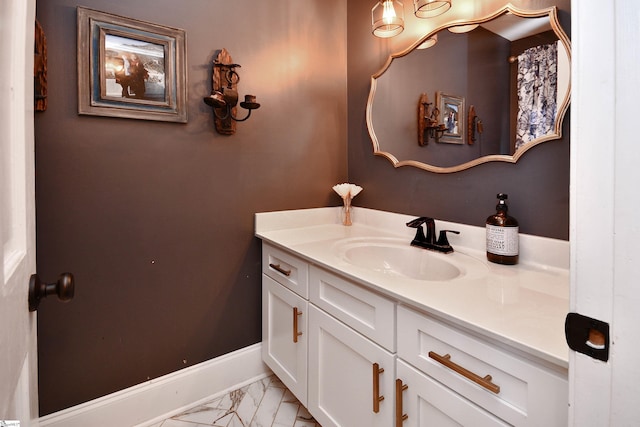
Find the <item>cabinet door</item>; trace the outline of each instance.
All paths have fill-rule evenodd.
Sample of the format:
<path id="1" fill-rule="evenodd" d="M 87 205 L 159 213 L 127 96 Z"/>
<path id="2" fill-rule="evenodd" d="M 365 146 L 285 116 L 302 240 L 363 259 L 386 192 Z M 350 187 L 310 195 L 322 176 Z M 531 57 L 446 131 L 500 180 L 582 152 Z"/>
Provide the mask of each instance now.
<path id="1" fill-rule="evenodd" d="M 307 320 L 308 316 L 307 309 L 308 303 L 303 299 L 266 275 L 263 275 L 262 302 L 262 352 L 263 360 L 304 406 L 307 404 Z"/>
<path id="2" fill-rule="evenodd" d="M 404 422 L 392 424 L 395 426 L 412 427 L 452 427 L 456 426 L 485 427 L 509 426 L 507 424 L 482 409 L 440 383 L 418 371 L 398 358 L 397 365 L 397 374 L 398 378 L 406 388 L 397 390 L 396 404 L 400 413 L 396 416 L 406 415 Z"/>
<path id="3" fill-rule="evenodd" d="M 395 356 L 313 305 L 309 303 L 309 410 L 323 427 L 339 426 L 346 427 L 360 426 L 375 427 L 389 427 L 392 421 L 394 405 Z"/>

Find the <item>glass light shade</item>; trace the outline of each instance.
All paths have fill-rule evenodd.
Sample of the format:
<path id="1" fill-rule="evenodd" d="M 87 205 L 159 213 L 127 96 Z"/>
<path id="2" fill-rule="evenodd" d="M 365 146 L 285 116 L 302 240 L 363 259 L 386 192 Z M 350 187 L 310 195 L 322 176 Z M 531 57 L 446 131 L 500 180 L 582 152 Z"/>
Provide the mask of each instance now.
<path id="1" fill-rule="evenodd" d="M 470 24 L 468 25 L 462 25 L 451 27 L 448 28 L 449 31 L 453 33 L 460 34 L 469 32 L 473 30 L 479 26 L 479 24 Z"/>
<path id="2" fill-rule="evenodd" d="M 423 18 L 429 18 L 434 17 L 440 15 L 448 10 L 451 6 L 451 0 L 414 0 L 414 13 L 416 17 Z"/>
<path id="3" fill-rule="evenodd" d="M 419 45 L 416 49 L 425 49 L 429 48 L 433 46 L 437 43 L 438 39 L 438 38 L 437 34 L 434 34 Z"/>
<path id="4" fill-rule="evenodd" d="M 375 36 L 383 38 L 392 37 L 401 33 L 404 29 L 404 5 L 398 0 L 380 0 L 372 9 L 372 31 Z"/>

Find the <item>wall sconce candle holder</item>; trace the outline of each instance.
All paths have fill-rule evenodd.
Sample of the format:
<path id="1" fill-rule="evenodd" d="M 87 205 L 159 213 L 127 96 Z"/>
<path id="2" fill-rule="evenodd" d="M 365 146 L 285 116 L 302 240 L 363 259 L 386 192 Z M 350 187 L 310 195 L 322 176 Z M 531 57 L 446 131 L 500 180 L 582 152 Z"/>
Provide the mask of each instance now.
<path id="1" fill-rule="evenodd" d="M 35 24 L 34 75 L 34 107 L 35 111 L 46 111 L 47 107 L 47 40 L 42 27 L 36 19 Z"/>
<path id="2" fill-rule="evenodd" d="M 446 130 L 446 126 L 443 124 L 438 124 L 438 120 L 440 113 L 439 109 L 429 102 L 427 94 L 421 94 L 418 106 L 418 142 L 420 146 L 428 145 L 429 140 L 433 139 L 437 144 Z"/>
<path id="3" fill-rule="evenodd" d="M 251 115 L 252 110 L 258 109 L 261 105 L 256 102 L 256 96 L 247 94 L 240 106 L 248 111 L 246 117 L 239 119 L 237 116 L 238 92 L 237 87 L 240 77 L 236 70 L 240 65 L 233 62 L 229 53 L 223 48 L 216 57 L 213 64 L 212 79 L 212 90 L 211 95 L 203 98 L 205 103 L 213 108 L 215 127 L 218 133 L 225 135 L 231 135 L 235 134 L 236 128 L 236 122 L 241 122 L 247 120 Z"/>

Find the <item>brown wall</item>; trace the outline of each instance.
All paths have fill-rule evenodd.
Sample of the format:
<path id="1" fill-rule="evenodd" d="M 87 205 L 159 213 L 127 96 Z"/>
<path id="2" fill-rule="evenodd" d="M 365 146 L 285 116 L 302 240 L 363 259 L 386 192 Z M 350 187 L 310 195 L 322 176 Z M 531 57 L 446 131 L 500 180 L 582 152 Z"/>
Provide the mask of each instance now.
<path id="1" fill-rule="evenodd" d="M 50 300 L 39 307 L 39 377 L 41 414 L 47 414 L 189 366 L 260 341 L 260 245 L 253 235 L 253 212 L 323 206 L 339 202 L 330 187 L 347 179 L 346 146 L 346 7 L 342 1 L 281 1 L 276 8 L 270 2 L 203 0 L 142 0 L 118 3 L 109 0 L 43 0 L 37 2 L 37 16 L 46 33 L 48 42 L 49 109 L 36 115 L 37 243 L 38 273 L 52 282 L 62 270 L 76 274 L 76 300 L 65 305 Z M 76 6 L 80 4 L 98 10 L 184 29 L 187 34 L 188 124 L 179 124 L 77 115 L 76 44 Z M 209 93 L 212 54 L 223 46 L 241 66 L 239 93 L 254 93 L 262 105 L 247 122 L 238 124 L 236 136 L 219 136 L 213 129 L 212 111 L 201 99 Z"/>
<path id="2" fill-rule="evenodd" d="M 564 119 L 563 139 L 539 145 L 531 149 L 515 164 L 500 162 L 480 165 L 464 171 L 451 174 L 436 174 L 407 166 L 395 169 L 386 158 L 373 156 L 372 144 L 366 128 L 365 113 L 370 77 L 382 67 L 390 53 L 401 51 L 417 40 L 420 34 L 425 34 L 452 16 L 442 15 L 440 20 L 419 20 L 412 16 L 412 2 L 405 2 L 406 31 L 392 39 L 379 39 L 371 35 L 370 22 L 371 1 L 367 0 L 348 1 L 348 49 L 349 127 L 349 179 L 365 188 L 356 201 L 361 206 L 441 219 L 475 225 L 484 226 L 485 219 L 494 212 L 496 193 L 503 192 L 509 195 L 510 212 L 519 220 L 521 232 L 568 240 L 569 228 L 569 118 Z M 517 7 L 542 8 L 557 4 L 563 29 L 570 35 L 570 0 L 555 1 L 549 0 L 525 1 L 510 1 Z M 475 2 L 477 8 L 488 8 L 489 1 Z M 457 0 L 449 13 L 455 14 L 454 9 L 462 0 Z"/>
<path id="3" fill-rule="evenodd" d="M 509 66 L 505 59 L 509 54 L 510 41 L 480 27 L 469 33 L 469 63 L 474 65 L 467 77 L 469 81 L 469 92 L 467 92 L 467 109 L 473 104 L 477 115 L 484 125 L 482 134 L 476 133 L 476 140 L 473 145 L 468 145 L 477 157 L 493 154 L 511 154 L 509 139 L 509 129 L 510 125 L 508 118 L 510 85 L 509 76 Z M 474 160 L 474 156 L 468 160 Z"/>

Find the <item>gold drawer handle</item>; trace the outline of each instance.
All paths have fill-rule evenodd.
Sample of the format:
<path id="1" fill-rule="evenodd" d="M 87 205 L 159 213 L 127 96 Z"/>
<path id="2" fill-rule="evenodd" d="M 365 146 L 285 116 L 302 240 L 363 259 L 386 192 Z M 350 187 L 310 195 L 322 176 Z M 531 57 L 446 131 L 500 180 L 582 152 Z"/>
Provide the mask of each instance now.
<path id="1" fill-rule="evenodd" d="M 402 427 L 404 422 L 408 417 L 408 415 L 403 413 L 403 391 L 408 390 L 408 385 L 403 385 L 402 380 L 400 379 L 396 379 L 396 410 L 395 419 L 396 417 L 395 427 Z"/>
<path id="2" fill-rule="evenodd" d="M 276 264 L 270 263 L 269 266 L 282 274 L 286 276 L 290 276 L 291 274 L 291 270 L 286 270 L 281 267 L 280 264 Z"/>
<path id="3" fill-rule="evenodd" d="M 380 407 L 380 402 L 384 400 L 384 396 L 380 396 L 379 391 L 380 385 L 379 387 L 380 374 L 384 373 L 384 368 L 380 368 L 378 363 L 373 363 L 373 412 L 375 413 L 379 413 Z"/>
<path id="4" fill-rule="evenodd" d="M 491 382 L 492 378 L 491 375 L 486 375 L 484 378 L 474 373 L 451 361 L 451 356 L 448 354 L 441 356 L 431 350 L 428 354 L 431 359 L 433 359 L 479 385 L 496 394 L 500 393 L 500 387 L 497 385 Z"/>
<path id="5" fill-rule="evenodd" d="M 302 334 L 303 333 L 298 331 L 298 317 L 302 315 L 302 314 L 301 310 L 300 312 L 297 307 L 293 307 L 293 342 L 296 343 L 298 342 L 298 337 L 302 335 Z"/>

